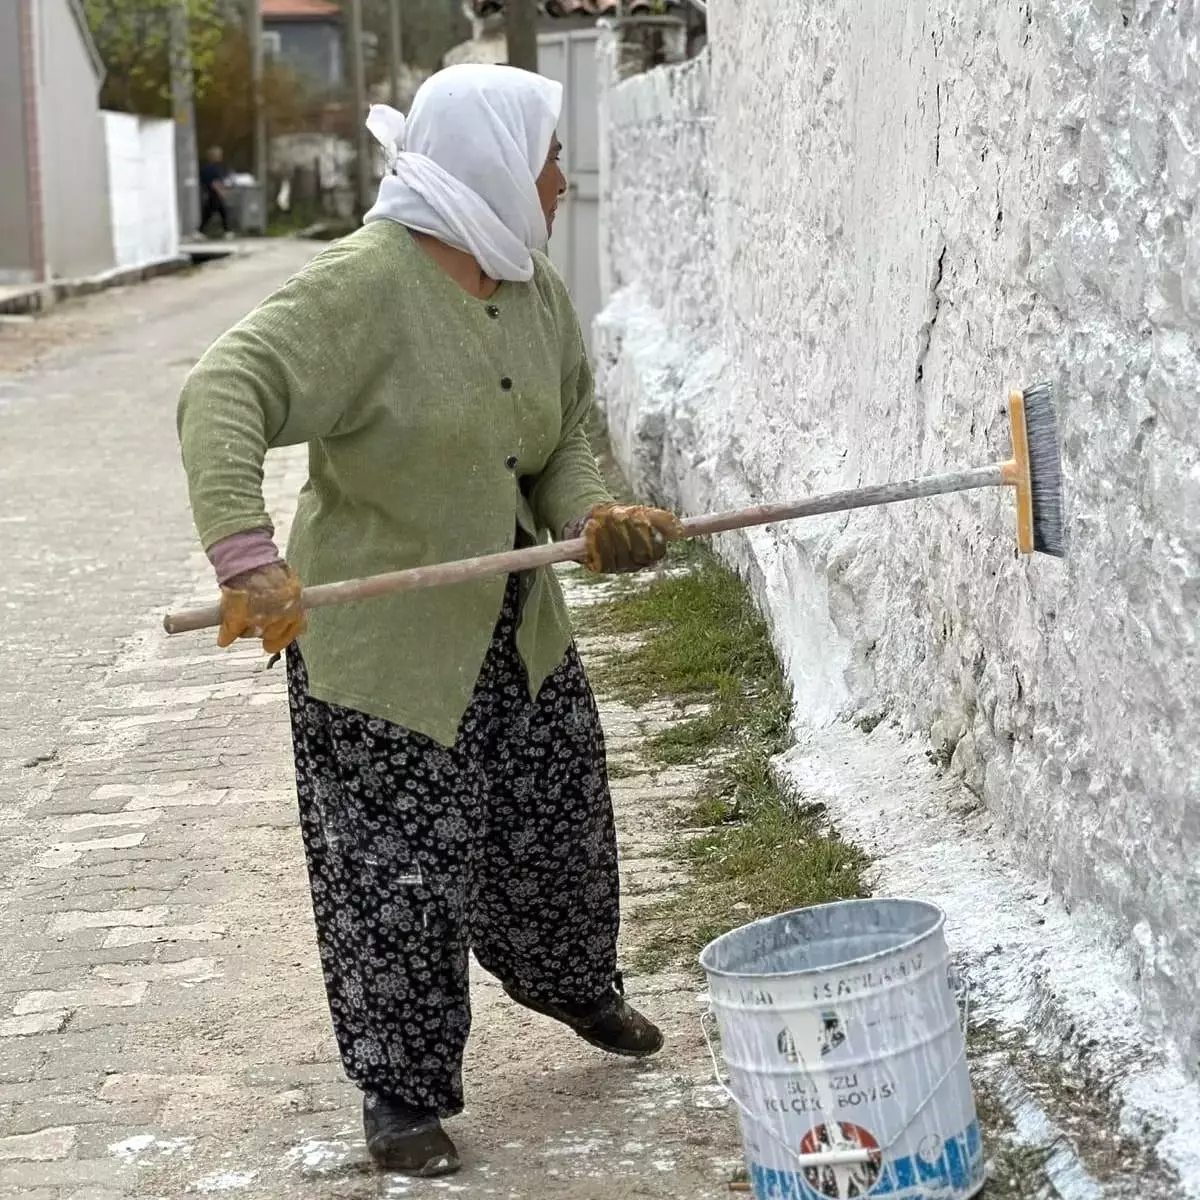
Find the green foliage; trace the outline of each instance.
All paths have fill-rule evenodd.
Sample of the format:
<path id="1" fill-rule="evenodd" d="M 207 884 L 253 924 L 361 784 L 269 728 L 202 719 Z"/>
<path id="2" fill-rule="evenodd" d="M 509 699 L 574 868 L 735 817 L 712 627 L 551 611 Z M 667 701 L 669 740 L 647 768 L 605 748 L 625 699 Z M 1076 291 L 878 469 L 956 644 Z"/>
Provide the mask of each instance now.
<path id="1" fill-rule="evenodd" d="M 675 812 L 681 829 L 671 855 L 687 869 L 688 882 L 667 899 L 642 907 L 643 937 L 632 961 L 642 971 L 689 962 L 710 939 L 748 920 L 801 906 L 868 894 L 868 857 L 833 830 L 823 809 L 786 793 L 771 768 L 772 759 L 789 745 L 791 693 L 771 647 L 768 629 L 744 584 L 703 548 L 676 546 L 672 563 L 691 568 L 662 576 L 643 589 L 621 594 L 589 611 L 589 633 L 638 636 L 636 642 L 592 672 L 600 689 L 636 706 L 666 696 L 704 705 L 703 710 L 662 730 L 642 745 L 647 767 L 705 765 L 706 780 L 690 809 Z"/>
<path id="2" fill-rule="evenodd" d="M 102 101 L 107 108 L 151 115 L 170 115 L 170 65 L 172 16 L 182 8 L 185 15 L 186 39 L 194 77 L 195 98 L 199 101 L 214 90 L 227 93 L 249 84 L 248 79 L 228 77 L 230 41 L 241 36 L 246 18 L 246 0 L 83 0 L 85 15 L 107 72 Z M 440 67 L 443 54 L 470 35 L 470 26 L 458 0 L 401 0 L 401 18 L 404 62 L 428 72 Z M 388 79 L 389 0 L 364 0 L 364 29 L 374 37 L 376 49 L 367 62 L 369 83 L 378 83 Z"/>
<path id="3" fill-rule="evenodd" d="M 128 111 L 166 115 L 169 111 L 172 20 L 181 21 L 191 59 L 196 96 L 202 96 L 212 82 L 215 57 L 230 17 L 228 6 L 220 0 L 83 0 L 85 15 L 107 73 L 102 101 L 106 106 Z"/>
<path id="4" fill-rule="evenodd" d="M 202 156 L 209 146 L 222 146 L 228 164 L 235 170 L 253 170 L 253 143 L 254 113 L 250 48 L 244 29 L 239 21 L 228 27 L 214 56 L 211 82 L 203 95 L 196 100 L 195 115 L 199 152 Z M 285 62 L 269 59 L 264 64 L 262 95 L 268 137 L 323 128 L 325 97 Z"/>

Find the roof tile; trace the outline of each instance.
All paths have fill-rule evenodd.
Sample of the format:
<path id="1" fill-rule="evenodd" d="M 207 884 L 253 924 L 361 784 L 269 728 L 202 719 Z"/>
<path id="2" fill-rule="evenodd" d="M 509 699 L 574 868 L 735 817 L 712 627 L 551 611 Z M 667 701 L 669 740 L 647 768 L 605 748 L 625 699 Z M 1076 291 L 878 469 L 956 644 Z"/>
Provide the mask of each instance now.
<path id="1" fill-rule="evenodd" d="M 618 10 L 618 0 L 539 0 L 539 9 L 548 16 L 554 18 L 574 16 L 595 16 L 615 14 Z M 482 18 L 496 15 L 504 10 L 504 0 L 472 0 L 472 6 L 476 16 Z M 652 0 L 630 0 L 627 11 L 634 13 L 650 11 L 656 7 Z M 673 6 L 674 0 L 667 0 L 668 6 Z"/>
<path id="2" fill-rule="evenodd" d="M 340 5 L 330 0 L 262 0 L 262 13 L 264 18 L 294 18 L 299 19 L 340 18 L 341 13 Z"/>

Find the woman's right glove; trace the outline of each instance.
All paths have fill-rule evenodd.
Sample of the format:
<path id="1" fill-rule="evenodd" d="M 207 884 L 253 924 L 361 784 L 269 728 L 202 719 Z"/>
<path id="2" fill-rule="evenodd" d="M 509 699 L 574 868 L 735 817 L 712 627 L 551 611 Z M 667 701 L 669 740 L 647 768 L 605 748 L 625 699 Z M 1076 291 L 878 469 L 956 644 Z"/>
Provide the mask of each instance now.
<path id="1" fill-rule="evenodd" d="M 221 624 L 218 636 L 218 646 L 226 648 L 242 637 L 261 637 L 264 651 L 269 654 L 279 654 L 307 629 L 307 620 L 301 604 L 302 585 L 295 573 L 283 562 L 249 571 L 228 581 L 221 589 Z"/>
<path id="2" fill-rule="evenodd" d="M 586 569 L 594 573 L 623 573 L 636 571 L 659 562 L 666 555 L 668 542 L 683 537 L 683 526 L 675 515 L 667 511 L 639 505 L 633 506 L 603 504 L 595 507 L 588 513 L 581 535 L 586 542 L 586 552 L 582 562 Z"/>

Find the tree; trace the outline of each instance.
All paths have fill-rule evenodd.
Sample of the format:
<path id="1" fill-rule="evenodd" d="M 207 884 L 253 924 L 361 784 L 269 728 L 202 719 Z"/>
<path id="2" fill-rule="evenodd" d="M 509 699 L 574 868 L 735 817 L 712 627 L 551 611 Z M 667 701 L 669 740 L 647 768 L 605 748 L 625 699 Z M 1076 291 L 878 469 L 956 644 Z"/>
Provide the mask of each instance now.
<path id="1" fill-rule="evenodd" d="M 441 66 L 442 56 L 452 47 L 470 37 L 470 25 L 458 0 L 402 0 L 401 11 L 403 34 L 404 60 L 410 67 L 432 72 Z M 369 83 L 380 83 L 388 77 L 389 66 L 385 50 L 389 40 L 389 0 L 363 0 L 364 28 L 374 36 L 380 51 L 368 66 Z"/>
<path id="2" fill-rule="evenodd" d="M 104 107 L 152 115 L 170 116 L 170 20 L 172 9 L 182 5 L 187 17 L 188 39 L 196 96 L 200 98 L 212 83 L 214 59 L 232 15 L 227 0 L 83 0 L 87 21 L 107 72 L 101 99 Z"/>
<path id="3" fill-rule="evenodd" d="M 243 27 L 240 23 L 230 26 L 214 53 L 211 69 L 211 83 L 204 95 L 196 101 L 196 124 L 200 147 L 221 146 L 230 165 L 239 170 L 252 170 L 254 158 L 253 138 L 255 117 L 250 66 L 250 47 Z M 272 137 L 295 132 L 306 132 L 323 127 L 327 98 L 307 87 L 302 78 L 283 64 L 268 59 L 263 72 L 263 106 L 268 132 Z"/>

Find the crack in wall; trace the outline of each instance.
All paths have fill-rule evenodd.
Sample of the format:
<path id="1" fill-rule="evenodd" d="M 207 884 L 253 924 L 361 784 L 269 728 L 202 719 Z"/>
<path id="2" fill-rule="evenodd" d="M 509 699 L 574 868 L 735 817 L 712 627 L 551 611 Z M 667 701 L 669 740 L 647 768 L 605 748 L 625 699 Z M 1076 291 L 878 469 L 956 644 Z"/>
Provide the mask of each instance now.
<path id="1" fill-rule="evenodd" d="M 944 263 L 948 248 L 944 242 L 935 264 L 934 277 L 931 284 L 929 316 L 918 331 L 918 351 L 915 372 L 915 383 L 919 385 L 923 380 L 924 366 L 930 347 L 933 329 L 937 321 L 941 304 L 940 288 L 944 272 Z"/>
<path id="2" fill-rule="evenodd" d="M 935 167 L 940 166 L 940 151 L 941 129 L 942 114 L 941 101 L 941 88 L 939 82 L 935 87 L 936 113 L 936 121 L 934 147 Z M 935 59 L 936 57 L 936 42 L 935 44 Z"/>

